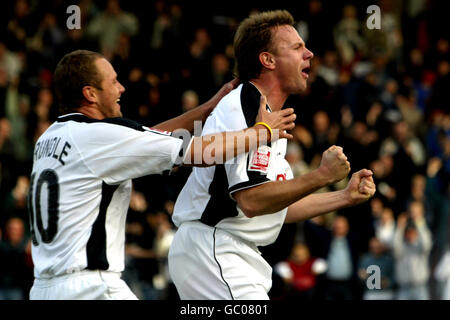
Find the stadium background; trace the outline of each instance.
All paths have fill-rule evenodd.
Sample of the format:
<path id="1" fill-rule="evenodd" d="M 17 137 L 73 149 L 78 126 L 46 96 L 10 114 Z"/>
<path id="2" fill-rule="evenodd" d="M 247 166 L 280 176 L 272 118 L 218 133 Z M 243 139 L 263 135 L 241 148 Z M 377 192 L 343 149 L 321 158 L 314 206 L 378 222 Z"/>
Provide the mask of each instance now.
<path id="1" fill-rule="evenodd" d="M 58 61 L 65 53 L 81 48 L 102 52 L 112 63 L 126 89 L 120 100 L 124 116 L 151 125 L 177 115 L 205 101 L 233 76 L 232 39 L 238 23 L 252 12 L 283 8 L 289 10 L 297 22 L 296 28 L 314 54 L 308 90 L 304 94 L 290 97 L 286 104 L 295 107 L 298 117 L 294 140 L 289 146 L 287 157 L 297 175 L 316 168 L 322 152 L 332 144 L 342 145 L 355 171 L 365 167 L 373 170 L 378 190 L 373 200 L 355 208 L 334 212 L 313 221 L 285 226 L 275 244 L 261 250 L 272 266 L 287 259 L 295 243 L 305 243 L 312 256 L 328 259 L 329 248 L 323 239 L 329 239 L 338 216 L 346 217 L 349 224 L 348 243 L 351 254 L 351 275 L 344 290 L 353 299 L 362 299 L 367 291 L 365 280 L 358 275 L 364 261 L 370 261 L 369 240 L 375 236 L 383 242 L 387 274 L 388 288 L 397 290 L 395 267 L 396 259 L 392 254 L 392 236 L 398 216 L 409 211 L 409 204 L 414 201 L 421 202 L 426 223 L 432 234 L 433 248 L 425 260 L 430 269 L 427 284 L 432 299 L 441 299 L 443 279 L 437 281 L 433 271 L 448 247 L 449 221 L 450 122 L 449 31 L 444 1 L 421 0 L 385 1 L 334 1 L 328 0 L 282 1 L 224 1 L 207 3 L 192 1 L 107 1 L 17 0 L 2 2 L 0 16 L 0 299 L 26 299 L 33 280 L 26 201 L 34 142 L 58 115 L 51 86 L 52 73 Z M 174 229 L 169 218 L 176 198 L 190 172 L 189 168 L 181 168 L 171 176 L 150 176 L 135 180 L 127 223 L 127 257 L 124 278 L 141 299 L 177 299 L 176 293 L 167 274 L 167 252 Z M 332 288 L 326 273 L 316 276 L 307 291 L 298 291 L 275 272 L 271 298 L 337 299 L 343 295 L 330 295 Z M 381 7 L 381 30 L 368 30 L 366 8 L 373 3 Z M 69 30 L 66 25 L 69 15 L 66 10 L 71 3 L 81 7 L 81 29 Z"/>

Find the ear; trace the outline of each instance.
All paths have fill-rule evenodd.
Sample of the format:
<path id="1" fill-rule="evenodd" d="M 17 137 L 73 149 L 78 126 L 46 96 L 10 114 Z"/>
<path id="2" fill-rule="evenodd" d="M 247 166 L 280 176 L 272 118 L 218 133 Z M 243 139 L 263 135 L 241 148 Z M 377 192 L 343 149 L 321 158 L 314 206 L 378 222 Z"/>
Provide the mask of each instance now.
<path id="1" fill-rule="evenodd" d="M 94 103 L 97 101 L 96 90 L 94 87 L 90 86 L 84 86 L 82 90 L 83 97 L 90 103 Z"/>
<path id="2" fill-rule="evenodd" d="M 275 58 L 271 53 L 267 52 L 261 52 L 259 55 L 259 59 L 263 67 L 268 69 L 270 70 L 274 70 L 275 68 Z"/>

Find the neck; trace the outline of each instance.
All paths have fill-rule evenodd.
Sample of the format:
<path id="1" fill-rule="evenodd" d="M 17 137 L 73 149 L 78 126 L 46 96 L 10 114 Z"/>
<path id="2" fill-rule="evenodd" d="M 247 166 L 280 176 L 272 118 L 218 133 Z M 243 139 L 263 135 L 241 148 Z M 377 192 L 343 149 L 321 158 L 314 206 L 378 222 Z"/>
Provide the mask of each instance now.
<path id="1" fill-rule="evenodd" d="M 82 105 L 81 107 L 77 109 L 77 111 L 90 118 L 99 120 L 103 120 L 105 117 L 96 106 L 92 105 Z"/>
<path id="2" fill-rule="evenodd" d="M 267 99 L 269 105 L 272 111 L 280 111 L 289 95 L 283 91 L 278 80 L 277 82 L 271 75 L 267 74 L 266 75 L 262 74 L 259 78 L 250 80 L 251 83 L 256 86 L 256 87 Z"/>

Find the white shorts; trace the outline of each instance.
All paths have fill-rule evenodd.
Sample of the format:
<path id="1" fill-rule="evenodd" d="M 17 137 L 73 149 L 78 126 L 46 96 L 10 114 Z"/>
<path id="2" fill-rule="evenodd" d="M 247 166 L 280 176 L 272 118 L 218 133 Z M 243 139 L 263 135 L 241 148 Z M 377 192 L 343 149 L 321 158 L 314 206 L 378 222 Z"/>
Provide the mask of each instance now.
<path id="1" fill-rule="evenodd" d="M 137 300 L 137 298 L 122 279 L 120 273 L 96 270 L 85 270 L 78 272 L 59 276 L 49 279 L 35 279 L 33 286 L 30 291 L 30 300 Z"/>
<path id="2" fill-rule="evenodd" d="M 223 230 L 211 227 L 199 222 L 185 222 L 179 228 L 176 233 L 169 252 L 169 269 L 170 273 L 181 299 L 196 300 L 225 300 L 240 299 L 255 300 L 267 300 L 272 283 L 271 277 L 273 268 L 265 261 L 256 247 L 249 244 Z"/>

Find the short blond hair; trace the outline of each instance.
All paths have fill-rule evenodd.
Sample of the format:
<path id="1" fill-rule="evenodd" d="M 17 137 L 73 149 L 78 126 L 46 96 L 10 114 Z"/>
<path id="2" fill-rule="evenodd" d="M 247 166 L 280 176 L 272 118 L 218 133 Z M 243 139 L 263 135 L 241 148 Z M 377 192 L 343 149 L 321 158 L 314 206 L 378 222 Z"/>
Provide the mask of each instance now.
<path id="1" fill-rule="evenodd" d="M 260 75 L 262 68 L 259 58 L 260 53 L 271 49 L 272 43 L 272 30 L 276 27 L 286 25 L 294 26 L 294 20 L 291 14 L 285 10 L 277 10 L 275 11 L 269 11 L 255 14 L 250 16 L 241 22 L 236 32 L 234 39 L 235 69 L 236 76 L 242 81 L 247 81 L 256 78 Z"/>

